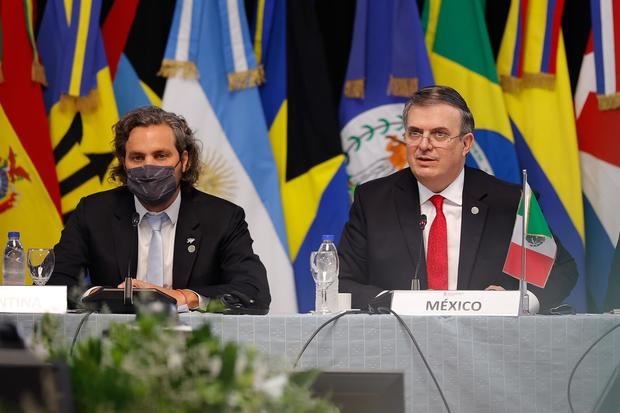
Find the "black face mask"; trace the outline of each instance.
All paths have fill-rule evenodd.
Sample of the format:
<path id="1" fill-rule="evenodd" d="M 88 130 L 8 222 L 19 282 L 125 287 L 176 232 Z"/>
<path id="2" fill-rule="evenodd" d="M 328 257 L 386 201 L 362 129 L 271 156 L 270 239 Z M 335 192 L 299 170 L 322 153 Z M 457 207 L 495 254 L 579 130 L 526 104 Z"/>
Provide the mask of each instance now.
<path id="1" fill-rule="evenodd" d="M 157 206 L 166 203 L 174 193 L 178 187 L 174 173 L 176 166 L 168 166 L 146 165 L 145 166 L 127 169 L 127 188 L 146 206 Z"/>

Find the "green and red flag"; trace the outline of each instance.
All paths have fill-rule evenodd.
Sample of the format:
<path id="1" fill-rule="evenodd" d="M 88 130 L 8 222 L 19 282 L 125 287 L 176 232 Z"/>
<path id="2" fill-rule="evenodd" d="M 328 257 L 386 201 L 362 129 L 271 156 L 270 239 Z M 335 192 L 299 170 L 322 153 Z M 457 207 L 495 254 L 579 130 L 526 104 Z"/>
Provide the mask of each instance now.
<path id="1" fill-rule="evenodd" d="M 521 199 L 517 213 L 511 241 L 503 270 L 507 274 L 519 279 L 522 271 L 522 260 L 523 248 L 525 248 L 526 259 L 525 272 L 525 278 L 528 283 L 544 288 L 548 279 L 556 257 L 557 247 L 555 241 L 540 207 L 527 182 L 526 189 Z M 527 232 L 525 238 L 525 247 L 523 247 L 523 221 L 525 216 L 528 216 L 527 225 Z"/>

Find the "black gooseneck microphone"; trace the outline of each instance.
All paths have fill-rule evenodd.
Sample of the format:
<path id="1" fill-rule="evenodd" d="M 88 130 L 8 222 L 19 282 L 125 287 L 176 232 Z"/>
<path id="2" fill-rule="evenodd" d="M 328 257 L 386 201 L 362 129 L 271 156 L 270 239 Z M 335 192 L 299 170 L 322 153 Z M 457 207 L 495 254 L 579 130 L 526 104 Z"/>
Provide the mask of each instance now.
<path id="1" fill-rule="evenodd" d="M 134 256 L 136 256 L 137 252 L 134 244 L 132 244 L 132 248 L 130 248 L 131 253 L 129 255 L 128 265 L 128 269 L 124 284 L 123 299 L 123 304 L 133 304 L 133 291 L 131 269 L 132 260 Z M 140 217 L 138 213 L 134 212 L 131 217 L 132 231 L 136 236 L 137 239 L 137 227 L 140 221 Z"/>
<path id="2" fill-rule="evenodd" d="M 420 290 L 419 270 L 422 253 L 424 249 L 424 243 L 423 232 L 427 223 L 427 217 L 425 214 L 421 214 L 418 221 L 418 227 L 420 231 L 421 239 L 419 247 L 417 260 L 413 277 L 411 283 L 411 290 Z"/>

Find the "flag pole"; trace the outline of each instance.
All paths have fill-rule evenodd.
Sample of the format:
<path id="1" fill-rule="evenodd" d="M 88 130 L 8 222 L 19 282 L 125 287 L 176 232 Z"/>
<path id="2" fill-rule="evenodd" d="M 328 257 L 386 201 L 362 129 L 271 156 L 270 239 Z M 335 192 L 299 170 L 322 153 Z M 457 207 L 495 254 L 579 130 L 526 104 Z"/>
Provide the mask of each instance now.
<path id="1" fill-rule="evenodd" d="M 520 299 L 519 304 L 519 315 L 530 315 L 529 306 L 529 297 L 527 292 L 526 271 L 526 239 L 529 217 L 530 196 L 527 190 L 527 169 L 522 169 L 522 178 L 523 186 L 522 190 L 523 198 L 523 215 L 522 224 L 521 255 L 521 268 L 519 282 Z"/>

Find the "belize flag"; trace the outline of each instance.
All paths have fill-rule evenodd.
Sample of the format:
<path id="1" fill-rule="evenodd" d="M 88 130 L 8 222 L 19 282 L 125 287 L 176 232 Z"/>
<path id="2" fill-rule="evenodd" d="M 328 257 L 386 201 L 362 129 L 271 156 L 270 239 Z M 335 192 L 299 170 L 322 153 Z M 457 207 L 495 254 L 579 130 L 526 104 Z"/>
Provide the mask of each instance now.
<path id="1" fill-rule="evenodd" d="M 350 193 L 358 185 L 372 179 L 388 175 L 407 166 L 406 148 L 401 138 L 403 133 L 402 114 L 404 103 L 417 89 L 434 83 L 417 7 L 415 0 L 400 0 L 378 1 L 359 0 L 356 4 L 354 30 L 344 90 L 340 108 L 341 141 L 346 158 Z"/>

